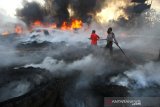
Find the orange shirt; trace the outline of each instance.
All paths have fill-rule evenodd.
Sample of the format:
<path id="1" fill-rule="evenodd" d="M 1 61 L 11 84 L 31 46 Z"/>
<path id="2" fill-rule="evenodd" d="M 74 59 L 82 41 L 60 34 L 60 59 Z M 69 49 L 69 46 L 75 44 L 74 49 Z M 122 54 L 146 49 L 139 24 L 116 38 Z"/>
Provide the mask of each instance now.
<path id="1" fill-rule="evenodd" d="M 98 41 L 100 37 L 96 34 L 94 33 L 92 33 L 90 38 L 91 40 L 91 44 L 93 45 L 97 45 L 97 41 Z"/>

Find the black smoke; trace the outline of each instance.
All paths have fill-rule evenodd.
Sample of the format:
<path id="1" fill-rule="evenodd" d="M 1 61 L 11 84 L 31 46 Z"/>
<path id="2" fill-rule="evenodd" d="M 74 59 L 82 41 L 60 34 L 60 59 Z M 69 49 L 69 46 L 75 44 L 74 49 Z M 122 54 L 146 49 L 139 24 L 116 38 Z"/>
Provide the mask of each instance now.
<path id="1" fill-rule="evenodd" d="M 64 22 L 62 21 L 68 21 L 69 19 L 69 13 L 67 9 L 69 4 L 69 0 L 52 0 L 52 5 L 54 9 L 53 11 L 56 11 L 54 12 L 55 14 L 54 15 L 58 23 L 58 27 L 59 26 Z"/>
<path id="2" fill-rule="evenodd" d="M 91 14 L 95 14 L 96 10 L 97 2 L 97 0 L 86 0 L 88 1 L 84 0 L 70 0 L 70 3 L 75 13 L 75 17 L 76 16 L 82 19 L 84 22 L 88 20 L 87 19 L 90 17 L 89 12 Z"/>
<path id="3" fill-rule="evenodd" d="M 28 24 L 36 20 L 44 21 L 45 18 L 46 20 L 46 16 L 48 16 L 52 18 L 57 22 L 58 26 L 62 26 L 60 25 L 65 21 L 69 22 L 71 18 L 69 15 L 68 7 L 70 6 L 73 10 L 74 12 L 74 16 L 72 17 L 80 19 L 84 22 L 90 23 L 93 15 L 95 15 L 95 13 L 101 9 L 103 2 L 105 2 L 105 0 L 45 0 L 45 2 L 44 6 L 42 6 L 39 4 L 35 2 L 26 2 L 26 0 L 23 4 L 23 8 L 18 10 L 17 11 L 17 16 L 19 17 Z"/>
<path id="4" fill-rule="evenodd" d="M 85 23 L 91 23 L 92 19 L 96 14 L 97 12 L 101 11 L 101 10 L 107 2 L 110 2 L 107 0 L 45 0 L 45 2 L 44 6 L 42 6 L 39 4 L 35 2 L 25 2 L 22 9 L 20 9 L 17 11 L 17 15 L 24 21 L 28 24 L 36 20 L 45 21 L 45 19 L 49 18 L 50 19 L 46 21 L 48 21 L 52 19 L 55 23 L 56 22 L 59 27 L 61 26 L 64 21 L 68 22 L 69 23 L 72 18 L 80 19 Z M 125 8 L 126 13 L 130 16 L 129 19 L 129 21 L 136 17 L 143 12 L 151 7 L 152 6 L 144 3 L 135 3 L 137 4 L 133 6 L 129 6 Z M 126 21 L 122 16 L 122 18 L 118 20 L 120 21 L 115 23 L 120 23 L 120 25 L 124 25 L 124 23 L 127 23 L 127 19 Z M 74 14 L 72 17 L 70 15 L 68 9 L 69 7 L 73 10 Z M 134 17 L 133 14 L 136 14 Z"/>
<path id="5" fill-rule="evenodd" d="M 40 4 L 39 4 L 36 2 L 23 2 L 23 8 L 22 9 L 18 9 L 17 12 L 17 16 L 21 18 L 22 20 L 28 24 L 28 25 L 37 20 L 38 20 L 42 21 L 43 19 L 44 13 L 43 9 Z"/>
<path id="6" fill-rule="evenodd" d="M 74 12 L 74 16 L 72 16 L 80 19 L 84 22 L 90 23 L 91 21 L 92 16 L 95 15 L 96 12 L 101 9 L 101 7 L 105 0 L 68 0 L 65 2 L 61 2 L 65 0 L 54 0 L 53 4 L 54 2 L 53 7 L 56 4 L 57 5 L 59 10 L 55 13 L 60 14 L 61 14 L 66 15 L 67 19 L 69 15 L 67 8 L 70 6 Z M 60 18 L 62 17 L 57 17 Z M 58 15 L 60 16 L 62 15 Z M 60 13 L 61 12 L 63 13 Z"/>
<path id="7" fill-rule="evenodd" d="M 54 7 L 50 9 L 54 9 L 51 11 L 55 11 L 53 13 L 54 18 L 55 17 L 58 24 L 59 25 L 60 25 L 65 21 L 69 22 L 70 18 L 71 19 L 69 15 L 68 8 L 70 6 L 74 12 L 74 16 L 72 17 L 80 19 L 84 22 L 89 22 L 87 23 L 91 22 L 91 17 L 92 19 L 91 13 L 92 15 L 96 13 L 98 7 L 100 7 L 100 4 L 105 0 L 98 1 L 100 0 L 47 0 L 50 1 L 52 3 L 52 7 Z"/>

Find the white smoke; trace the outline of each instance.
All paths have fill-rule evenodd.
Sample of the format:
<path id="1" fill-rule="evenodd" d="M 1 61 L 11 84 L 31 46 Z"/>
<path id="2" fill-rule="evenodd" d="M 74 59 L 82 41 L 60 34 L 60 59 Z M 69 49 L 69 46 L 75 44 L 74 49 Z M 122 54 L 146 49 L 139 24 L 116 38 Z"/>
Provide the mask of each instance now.
<path id="1" fill-rule="evenodd" d="M 82 72 L 81 78 L 79 80 L 76 84 L 77 88 L 84 87 L 88 86 L 95 76 L 103 75 L 105 76 L 110 73 L 115 69 L 119 69 L 121 66 L 121 62 L 115 65 L 111 62 L 113 60 L 117 61 L 118 59 L 110 59 L 106 51 L 106 56 L 101 53 L 96 47 L 92 54 L 84 55 L 83 58 L 78 58 L 71 62 L 67 62 L 63 59 L 59 60 L 55 58 L 56 55 L 63 58 L 62 54 L 66 54 L 71 51 L 71 50 L 66 47 L 69 46 L 73 47 L 72 50 L 80 49 L 78 47 L 89 46 L 90 42 L 89 38 L 92 30 L 94 29 L 98 35 L 102 38 L 106 38 L 106 34 L 108 26 L 102 25 L 98 25 L 93 22 L 89 29 L 82 29 L 74 32 L 64 31 L 60 31 L 56 30 L 51 36 L 40 36 L 36 38 L 32 38 L 28 36 L 21 37 L 19 43 L 26 42 L 26 45 L 35 41 L 38 41 L 38 43 L 42 43 L 46 41 L 53 43 L 59 42 L 59 43 L 64 41 L 67 45 L 62 48 L 56 47 L 59 49 L 51 49 L 47 50 L 48 48 L 43 52 L 43 57 L 40 52 L 31 52 L 31 54 L 24 53 L 25 54 L 22 58 L 19 54 L 23 53 L 23 50 L 16 50 L 14 46 L 7 46 L 12 44 L 5 45 L 8 43 L 1 44 L 0 49 L 0 60 L 1 58 L 0 66 L 8 66 L 14 64 L 20 64 L 26 68 L 31 67 L 44 69 L 48 70 L 54 74 L 65 75 L 77 70 Z M 135 60 L 138 60 L 135 54 L 139 53 L 139 56 L 145 56 L 144 59 L 152 60 L 157 58 L 159 50 L 159 24 L 157 24 L 153 29 L 155 30 L 148 30 L 148 27 L 144 27 L 139 29 L 134 29 L 133 34 L 130 34 L 123 38 L 120 34 L 120 32 L 124 32 L 128 33 L 132 30 L 126 29 L 121 29 L 119 25 L 115 30 L 113 27 L 113 31 L 116 36 L 120 46 L 124 49 L 127 54 L 129 50 L 132 51 L 131 57 L 135 58 Z M 159 63 L 151 62 L 143 65 L 138 65 L 141 66 L 127 71 L 123 75 L 119 75 L 111 79 L 111 82 L 120 85 L 133 88 L 143 88 L 152 86 L 154 84 L 160 85 L 159 79 L 158 77 L 160 68 L 159 67 Z M 74 55 L 80 56 L 84 51 L 75 51 Z M 99 41 L 97 46 L 103 45 L 101 46 L 106 46 L 106 41 L 103 42 Z M 37 59 L 39 62 L 39 59 L 44 59 L 42 62 L 37 64 Z M 25 86 L 21 89 L 27 89 L 28 85 Z M 0 31 L 4 31 L 3 26 L 2 26 Z M 78 44 L 80 43 L 85 43 L 85 45 Z M 84 49 L 87 50 L 87 48 Z M 113 51 L 116 52 L 118 51 Z M 149 58 L 148 56 L 149 53 Z"/>
<path id="2" fill-rule="evenodd" d="M 53 59 L 50 57 L 46 57 L 42 63 L 40 64 L 30 64 L 23 67 L 28 68 L 29 67 L 40 68 L 45 69 L 50 71 L 53 72 L 60 70 L 65 69 L 66 63 L 65 65 L 64 61 L 59 61 L 55 59 Z"/>
<path id="3" fill-rule="evenodd" d="M 16 61 L 17 61 L 16 55 L 16 51 L 7 45 L 5 47 L 1 42 L 0 51 L 0 60 L 1 58 L 0 66 L 4 66 L 12 64 Z M 14 61 L 14 62 L 13 63 L 13 61 Z"/>
<path id="4" fill-rule="evenodd" d="M 25 67 L 31 67 L 44 69 L 48 70 L 54 74 L 52 75 L 61 75 L 59 76 L 67 75 L 75 71 L 81 71 L 81 75 L 82 75 L 79 81 L 78 83 L 77 81 L 77 87 L 80 87 L 89 86 L 89 84 L 95 76 L 100 76 L 104 74 L 108 74 L 111 73 L 111 68 L 109 64 L 108 65 L 108 60 L 105 60 L 105 59 L 101 57 L 97 57 L 94 55 L 90 54 L 90 55 L 85 56 L 81 59 L 78 59 L 70 63 L 67 63 L 62 60 L 59 61 L 50 57 L 46 57 L 42 63 L 38 64 L 31 64 L 23 66 Z"/>
<path id="5" fill-rule="evenodd" d="M 37 61 L 40 56 L 36 55 L 37 54 L 33 52 L 31 55 L 23 56 L 19 55 L 22 53 L 20 51 L 16 50 L 13 43 L 11 42 L 1 42 L 0 45 L 1 43 L 0 50 L 0 57 L 1 61 L 0 63 L 0 67 L 5 67 L 14 65 L 15 66 L 22 65 L 27 63 L 31 63 L 32 62 Z M 34 59 L 30 58 L 34 56 L 35 57 Z"/>
<path id="6" fill-rule="evenodd" d="M 160 41 L 159 43 L 160 38 L 159 33 L 160 35 L 160 21 L 157 13 L 152 12 L 152 10 L 147 10 L 149 11 L 145 12 L 135 19 L 135 22 L 130 22 L 134 25 L 131 24 L 130 26 L 132 27 L 128 28 L 121 28 L 121 26 L 117 29 L 116 33 L 118 38 L 119 43 L 122 48 L 123 49 L 130 50 L 141 55 L 145 56 L 148 61 L 155 59 L 156 59 L 159 53 L 160 47 Z M 135 23 L 137 23 L 137 24 L 133 24 Z"/>
<path id="7" fill-rule="evenodd" d="M 19 42 L 30 43 L 36 41 L 36 42 L 41 43 L 45 42 L 45 41 L 54 43 L 57 42 L 65 42 L 70 45 L 75 45 L 79 42 L 89 44 L 90 42 L 91 41 L 87 38 L 90 38 L 90 35 L 92 31 L 90 28 L 89 31 L 86 31 L 83 29 L 75 31 L 65 31 L 57 29 L 53 29 L 49 36 L 44 35 L 40 35 L 36 37 L 33 37 L 34 34 L 30 33 L 32 34 L 27 34 L 27 36 L 21 37 L 21 41 Z M 52 30 L 48 28 L 48 31 Z M 45 28 L 39 28 L 42 29 L 47 29 Z M 98 30 L 97 32 L 99 33 Z"/>
<path id="8" fill-rule="evenodd" d="M 142 88 L 152 87 L 156 85 L 160 86 L 160 78 L 159 80 L 160 71 L 159 73 L 160 67 L 160 63 L 158 62 L 148 62 L 150 63 L 145 63 L 147 64 L 137 66 L 137 68 L 129 70 L 123 73 L 127 76 L 121 76 L 113 77 L 111 80 L 111 82 L 116 83 L 116 84 L 128 87 L 137 89 Z"/>
<path id="9" fill-rule="evenodd" d="M 7 100 L 7 99 L 17 97 L 22 95 L 28 92 L 29 89 L 30 91 L 31 84 L 29 82 L 25 81 L 14 81 L 12 82 L 7 84 L 3 87 L 1 88 L 0 86 L 0 91 L 1 95 L 0 98 L 0 102 Z"/>
<path id="10" fill-rule="evenodd" d="M 24 31 L 25 31 L 26 27 L 25 23 L 20 20 L 16 18 L 12 18 L 12 17 L 6 15 L 5 12 L 0 10 L 0 57 L 1 61 L 0 63 L 0 67 L 5 66 L 11 65 L 15 63 L 15 62 L 18 63 L 22 63 L 19 61 L 21 61 L 20 57 L 18 57 L 17 53 L 18 53 L 15 48 L 16 43 L 17 45 L 17 41 L 18 35 L 17 37 L 13 34 L 11 33 L 15 33 L 15 26 L 18 24 L 22 26 Z M 7 32 L 9 35 L 8 36 L 6 35 L 7 36 L 1 35 L 5 32 Z"/>
<path id="11" fill-rule="evenodd" d="M 92 55 L 91 53 L 90 55 L 86 56 L 79 60 L 75 60 L 74 62 L 70 63 L 66 63 L 62 60 L 59 61 L 59 60 L 54 59 L 50 57 L 46 57 L 42 63 L 38 64 L 31 64 L 23 66 L 25 67 L 29 67 L 40 68 L 48 70 L 52 72 L 54 72 L 60 70 L 65 70 L 69 71 L 78 70 L 85 72 L 83 73 L 88 73 L 89 75 L 94 74 L 98 74 L 100 75 L 104 73 L 104 68 L 106 67 L 107 63 L 106 64 L 107 60 L 106 62 L 103 58 L 97 58 L 97 57 Z"/>
<path id="12" fill-rule="evenodd" d="M 6 15 L 5 12 L 1 12 L 1 9 L 0 11 L 0 18 L 1 16 L 0 23 L 0 36 L 3 32 L 14 33 L 15 33 L 15 27 L 17 24 L 22 26 L 20 27 L 22 27 L 25 32 L 26 30 L 26 24 L 22 21 L 16 18 L 11 17 Z"/>

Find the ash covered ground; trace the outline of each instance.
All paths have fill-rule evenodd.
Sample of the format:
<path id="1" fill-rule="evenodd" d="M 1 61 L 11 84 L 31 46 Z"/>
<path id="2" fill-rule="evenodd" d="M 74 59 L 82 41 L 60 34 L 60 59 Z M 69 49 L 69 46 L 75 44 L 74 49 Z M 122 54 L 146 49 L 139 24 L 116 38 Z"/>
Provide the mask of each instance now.
<path id="1" fill-rule="evenodd" d="M 7 14 L 2 10 L 3 14 L 0 13 L 1 18 L 0 25 L 0 46 L 0 107 L 104 107 L 104 97 L 160 97 L 160 81 L 159 77 L 160 73 L 160 35 L 160 29 L 159 12 L 153 8 L 156 3 L 159 8 L 159 1 L 146 4 L 145 0 L 131 0 L 118 0 L 46 0 L 43 6 L 35 2 L 30 2 L 25 0 L 21 9 L 17 9 L 16 20 L 5 15 Z M 130 61 L 125 57 L 119 48 L 115 44 L 114 47 L 113 56 L 110 56 L 109 51 L 105 49 L 106 41 L 102 40 L 98 41 L 98 46 L 91 47 L 89 38 L 92 30 L 94 29 L 101 39 L 106 39 L 107 28 L 111 26 L 120 46 L 129 58 Z M 30 36 L 28 29 L 31 30 L 36 21 L 39 25 L 45 27 L 50 27 L 54 24 L 57 25 L 51 27 L 58 28 L 50 35 Z M 81 22 L 80 27 L 76 28 L 77 30 L 70 29 L 72 21 L 74 18 Z M 19 35 L 14 34 L 15 30 Z"/>
<path id="2" fill-rule="evenodd" d="M 110 56 L 109 51 L 104 48 L 106 41 L 99 41 L 98 46 L 94 47 L 90 46 L 90 42 L 88 38 L 90 34 L 90 31 L 85 32 L 81 31 L 73 32 L 63 31 L 61 32 L 56 32 L 50 36 L 44 36 L 32 38 L 28 36 L 20 36 L 12 35 L 5 37 L 1 36 L 0 49 L 0 60 L 1 58 L 0 67 L 0 101 L 2 106 L 9 104 L 13 106 L 17 104 L 22 104 L 19 106 L 23 106 L 29 104 L 35 104 L 39 103 L 39 106 L 55 106 L 74 107 L 95 107 L 103 105 L 103 97 L 123 97 L 127 96 L 136 97 L 159 97 L 160 95 L 159 90 L 160 86 L 159 78 L 160 62 L 158 61 L 159 47 L 159 38 L 155 33 L 153 36 L 134 35 L 130 35 L 126 37 L 117 37 L 120 45 L 126 53 L 129 58 L 134 62 L 134 64 L 130 63 L 118 48 L 114 45 L 114 53 L 112 57 Z M 35 102 L 24 103 L 32 99 Z M 100 35 L 103 33 L 101 32 L 96 32 Z M 34 96 L 38 96 L 38 98 L 34 98 Z M 48 95 L 48 98 L 43 96 Z M 54 101 L 59 103 L 53 103 Z M 100 36 L 104 38 L 105 36 Z"/>

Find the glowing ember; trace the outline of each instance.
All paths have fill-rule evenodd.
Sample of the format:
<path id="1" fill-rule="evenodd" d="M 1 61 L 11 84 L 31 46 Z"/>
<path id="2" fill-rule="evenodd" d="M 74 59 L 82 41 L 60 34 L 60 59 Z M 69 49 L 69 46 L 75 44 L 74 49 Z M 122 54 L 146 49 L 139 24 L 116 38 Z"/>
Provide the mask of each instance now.
<path id="1" fill-rule="evenodd" d="M 131 5 L 129 0 L 108 0 L 110 1 L 106 2 L 106 4 L 104 8 L 98 13 L 96 15 L 96 20 L 101 23 L 108 23 L 110 21 L 114 21 L 112 20 L 116 21 L 121 17 L 126 18 L 124 19 L 128 20 L 128 16 L 125 12 L 124 10 L 127 6 L 128 8 L 128 5 Z"/>
<path id="2" fill-rule="evenodd" d="M 22 27 L 17 25 L 15 28 L 15 32 L 18 34 L 22 34 L 23 32 L 23 28 Z"/>

